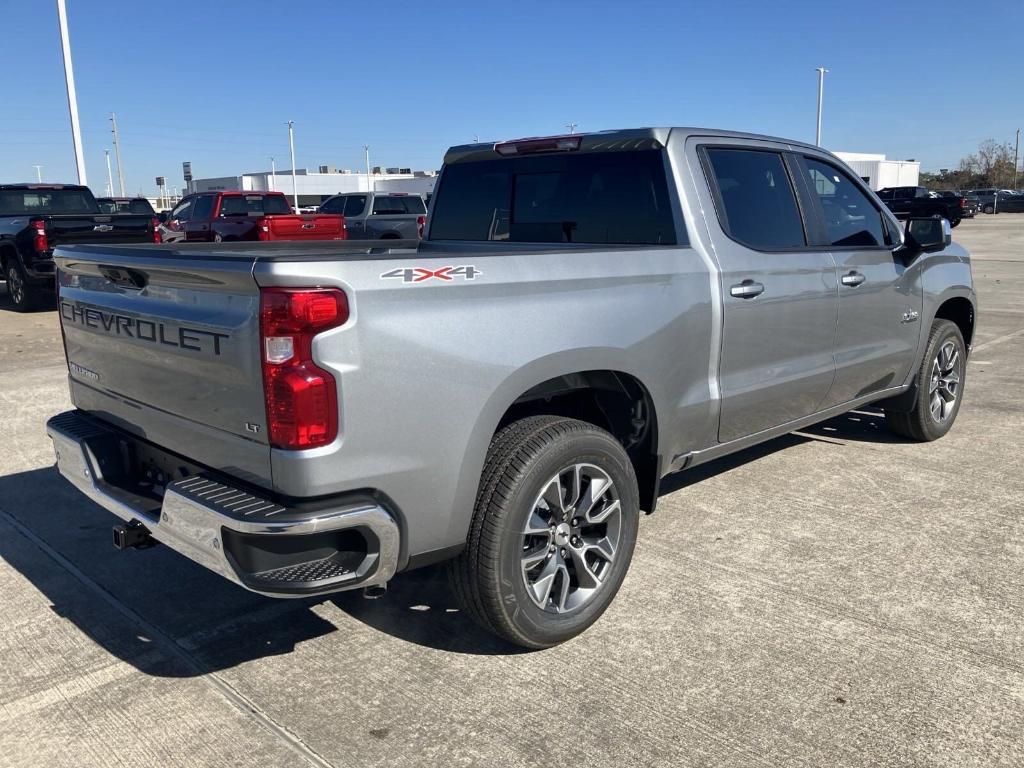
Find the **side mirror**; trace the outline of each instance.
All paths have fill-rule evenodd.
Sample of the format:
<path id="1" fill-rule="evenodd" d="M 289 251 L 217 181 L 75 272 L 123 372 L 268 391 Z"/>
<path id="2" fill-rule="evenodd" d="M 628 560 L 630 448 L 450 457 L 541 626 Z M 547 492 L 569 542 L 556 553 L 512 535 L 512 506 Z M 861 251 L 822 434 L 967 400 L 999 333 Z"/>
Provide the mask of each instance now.
<path id="1" fill-rule="evenodd" d="M 952 243 L 950 221 L 944 218 L 930 218 L 911 218 L 907 220 L 904 242 L 904 248 L 914 252 L 932 253 L 942 251 Z"/>

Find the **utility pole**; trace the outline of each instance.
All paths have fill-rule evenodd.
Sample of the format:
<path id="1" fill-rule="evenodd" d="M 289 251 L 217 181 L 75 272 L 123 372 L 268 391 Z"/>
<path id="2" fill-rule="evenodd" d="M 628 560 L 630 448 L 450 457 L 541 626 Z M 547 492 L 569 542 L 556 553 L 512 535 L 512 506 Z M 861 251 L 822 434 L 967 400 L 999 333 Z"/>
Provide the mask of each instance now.
<path id="1" fill-rule="evenodd" d="M 120 148 L 119 135 L 116 120 L 116 115 L 111 113 L 112 130 L 115 153 L 115 158 L 117 167 L 120 196 L 125 197 L 125 186 L 122 161 L 121 157 Z"/>
<path id="2" fill-rule="evenodd" d="M 287 122 L 289 133 L 293 188 L 293 199 L 296 212 L 298 212 L 299 205 L 298 204 L 296 168 L 294 142 L 294 133 L 293 129 L 294 121 L 290 120 Z"/>
<path id="3" fill-rule="evenodd" d="M 365 155 L 366 175 L 367 179 L 367 191 L 369 192 L 373 191 L 370 179 L 370 172 L 369 145 L 365 144 L 364 143 L 363 147 Z"/>
<path id="4" fill-rule="evenodd" d="M 276 166 L 274 157 L 270 157 L 271 165 L 271 177 L 270 182 L 268 185 L 268 191 L 273 191 L 276 184 Z"/>
<path id="5" fill-rule="evenodd" d="M 570 135 L 574 134 L 576 129 L 578 125 L 577 123 L 572 122 L 566 125 L 566 126 L 569 130 Z"/>
<path id="6" fill-rule="evenodd" d="M 87 186 L 87 179 L 81 133 L 79 122 L 77 101 L 67 23 L 65 0 L 57 0 L 57 6 L 67 93 L 75 158 L 79 185 Z"/>
<path id="7" fill-rule="evenodd" d="M 110 153 L 109 149 L 104 149 L 108 181 L 108 195 L 113 196 L 114 187 L 113 184 L 112 173 L 110 159 Z"/>
<path id="8" fill-rule="evenodd" d="M 37 179 L 38 183 L 42 183 L 41 169 L 45 166 L 39 165 L 32 166 L 36 169 L 37 173 Z"/>
<path id="9" fill-rule="evenodd" d="M 1017 186 L 1018 166 L 1019 141 L 1020 137 L 1020 130 L 1019 127 L 1016 131 L 1015 149 L 1014 156 L 1014 171 L 1013 184 L 1012 188 L 1016 190 Z"/>
<path id="10" fill-rule="evenodd" d="M 823 98 L 824 76 L 829 70 L 823 67 L 817 67 L 818 77 L 818 90 L 817 115 L 816 146 L 821 146 L 822 112 L 823 108 Z"/>

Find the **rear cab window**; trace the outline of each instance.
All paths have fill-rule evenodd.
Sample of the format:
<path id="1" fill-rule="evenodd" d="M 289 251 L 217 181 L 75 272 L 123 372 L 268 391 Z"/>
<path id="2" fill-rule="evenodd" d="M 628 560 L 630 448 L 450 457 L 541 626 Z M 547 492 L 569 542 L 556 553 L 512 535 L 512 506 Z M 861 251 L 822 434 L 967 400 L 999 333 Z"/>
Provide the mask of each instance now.
<path id="1" fill-rule="evenodd" d="M 277 195 L 225 195 L 221 201 L 219 216 L 229 217 L 240 216 L 283 215 L 292 213 L 291 207 L 283 196 Z"/>
<path id="2" fill-rule="evenodd" d="M 97 214 L 101 212 L 96 200 L 88 190 L 60 189 L 30 189 L 21 190 L 0 190 L 0 215 L 88 215 Z"/>
<path id="3" fill-rule="evenodd" d="M 450 164 L 446 166 L 433 204 L 429 240 L 602 244 L 673 245 L 677 242 L 662 149 L 605 152 L 553 153 Z"/>

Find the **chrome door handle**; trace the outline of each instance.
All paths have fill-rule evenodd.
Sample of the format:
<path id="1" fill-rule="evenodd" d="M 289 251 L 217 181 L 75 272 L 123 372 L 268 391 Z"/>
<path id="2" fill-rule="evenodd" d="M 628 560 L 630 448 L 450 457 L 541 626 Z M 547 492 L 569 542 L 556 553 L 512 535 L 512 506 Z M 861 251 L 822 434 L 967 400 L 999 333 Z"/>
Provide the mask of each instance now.
<path id="1" fill-rule="evenodd" d="M 851 287 L 857 287 L 866 281 L 866 277 L 862 274 L 852 270 L 849 274 L 842 276 L 841 281 L 843 285 Z"/>
<path id="2" fill-rule="evenodd" d="M 749 279 L 747 279 L 736 285 L 733 285 L 730 289 L 730 295 L 734 297 L 745 299 L 751 299 L 763 293 L 765 289 L 764 285 Z"/>

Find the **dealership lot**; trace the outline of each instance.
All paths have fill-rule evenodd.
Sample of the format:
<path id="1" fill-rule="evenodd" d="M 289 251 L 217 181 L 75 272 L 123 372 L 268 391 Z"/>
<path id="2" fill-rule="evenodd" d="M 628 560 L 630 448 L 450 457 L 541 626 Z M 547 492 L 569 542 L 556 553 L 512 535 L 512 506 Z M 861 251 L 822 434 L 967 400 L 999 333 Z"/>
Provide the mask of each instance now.
<path id="1" fill-rule="evenodd" d="M 386 599 L 369 602 L 354 592 L 326 600 L 272 601 L 246 593 L 164 548 L 119 554 L 109 544 L 112 517 L 71 490 L 57 475 L 43 425 L 49 416 L 69 407 L 56 313 L 15 315 L 0 287 L 0 400 L 4 414 L 0 458 L 0 755 L 11 765 L 547 765 L 557 762 L 597 765 L 1018 765 L 1024 762 L 1024 503 L 1024 310 L 1014 289 L 1024 277 L 1024 215 L 997 215 L 965 221 L 953 234 L 972 251 L 981 312 L 963 409 L 951 435 L 928 446 L 889 437 L 872 411 L 853 413 L 671 479 L 657 514 L 642 521 L 636 559 L 620 595 L 604 618 L 581 638 L 551 650 L 524 654 L 479 631 L 457 611 L 439 568 L 397 577 Z"/>

